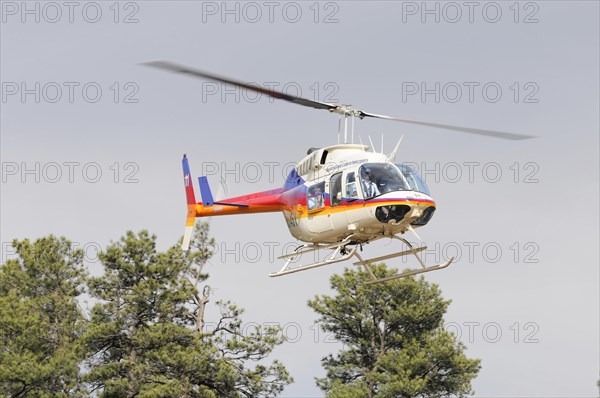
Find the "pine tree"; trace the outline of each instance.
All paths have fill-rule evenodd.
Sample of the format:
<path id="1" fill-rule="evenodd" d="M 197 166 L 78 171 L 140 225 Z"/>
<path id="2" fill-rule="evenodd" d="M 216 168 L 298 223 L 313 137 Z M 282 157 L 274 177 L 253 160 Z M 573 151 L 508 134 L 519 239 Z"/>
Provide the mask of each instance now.
<path id="1" fill-rule="evenodd" d="M 196 225 L 190 251 L 186 254 L 189 265 L 185 277 L 194 288 L 191 304 L 195 333 L 198 338 L 197 342 L 213 354 L 210 360 L 219 365 L 206 370 L 207 374 L 212 374 L 211 379 L 218 381 L 216 391 L 219 397 L 256 396 L 275 396 L 282 391 L 285 386 L 293 381 L 283 364 L 276 360 L 269 366 L 265 366 L 262 362 L 273 350 L 278 345 L 284 342 L 281 328 L 276 326 L 263 327 L 258 326 L 249 334 L 244 334 L 241 316 L 244 310 L 227 301 L 219 301 L 215 304 L 219 307 L 220 316 L 217 321 L 212 323 L 217 326 L 207 331 L 204 316 L 211 292 L 210 286 L 206 284 L 200 289 L 201 285 L 208 279 L 208 274 L 204 273 L 204 268 L 214 253 L 215 240 L 209 237 L 209 223 L 199 221 Z M 252 370 L 245 365 L 251 361 L 258 363 Z M 203 384 L 199 379 L 196 384 Z M 224 379 L 221 375 L 227 375 Z"/>
<path id="2" fill-rule="evenodd" d="M 91 389 L 107 397 L 216 397 L 273 396 L 280 392 L 291 380 L 284 367 L 277 360 L 267 367 L 261 362 L 283 339 L 278 328 L 257 329 L 249 335 L 242 335 L 241 309 L 228 302 L 218 302 L 221 313 L 216 329 L 205 331 L 204 310 L 209 300 L 210 288 L 201 286 L 208 276 L 202 272 L 204 266 L 212 254 L 207 225 L 199 223 L 195 236 L 193 252 L 183 252 L 177 245 L 164 252 L 156 251 L 156 238 L 143 231 L 137 235 L 130 232 L 99 255 L 106 271 L 104 276 L 91 279 L 89 283 L 91 294 L 102 301 L 93 307 L 90 326 L 85 341 L 89 355 L 87 380 Z M 252 360 L 261 361 L 252 369 L 245 365 Z"/>
<path id="3" fill-rule="evenodd" d="M 75 248 L 67 239 L 50 236 L 32 241 L 12 241 L 18 258 L 9 260 L 0 267 L 0 396 L 22 397 L 62 397 L 79 395 L 79 363 L 82 357 L 79 340 L 85 326 L 83 315 L 78 306 L 77 297 L 82 293 L 86 275 L 83 265 L 83 251 Z"/>
<path id="4" fill-rule="evenodd" d="M 477 376 L 480 360 L 467 358 L 464 353 L 465 347 L 454 336 L 443 328 L 443 317 L 450 302 L 443 299 L 437 285 L 427 283 L 423 278 L 417 279 L 410 277 L 373 285 L 364 284 L 371 278 L 367 272 L 346 270 L 343 275 L 336 275 L 331 278 L 331 285 L 337 292 L 336 296 L 321 296 L 309 301 L 309 306 L 319 314 L 324 330 L 332 332 L 345 347 L 336 355 L 330 355 L 321 360 L 328 376 L 317 380 L 317 384 L 330 398 L 373 397 L 379 398 L 406 397 L 431 397 L 464 396 L 471 393 L 471 380 Z M 372 268 L 376 276 L 382 277 L 394 274 L 382 264 Z"/>

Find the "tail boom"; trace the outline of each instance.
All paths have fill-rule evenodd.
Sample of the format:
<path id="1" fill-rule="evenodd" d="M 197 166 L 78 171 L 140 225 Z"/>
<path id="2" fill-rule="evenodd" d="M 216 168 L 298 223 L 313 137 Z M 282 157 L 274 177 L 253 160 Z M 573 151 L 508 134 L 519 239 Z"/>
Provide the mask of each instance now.
<path id="1" fill-rule="evenodd" d="M 214 204 L 209 206 L 199 203 L 196 205 L 194 210 L 197 217 L 201 217 L 227 215 L 246 214 L 273 212 L 280 212 L 286 207 L 279 197 L 284 189 L 276 189 L 274 190 L 264 191 L 214 202 Z"/>
<path id="2" fill-rule="evenodd" d="M 202 201 L 196 202 L 192 179 L 187 156 L 184 154 L 182 162 L 187 205 L 188 211 L 187 211 L 185 231 L 181 247 L 184 250 L 188 250 L 192 237 L 196 217 L 207 217 L 228 215 L 262 213 L 283 211 L 287 206 L 281 199 L 281 195 L 285 190 L 282 188 L 266 191 L 258 192 L 246 195 L 215 201 L 212 196 L 206 177 L 199 177 L 200 190 Z"/>

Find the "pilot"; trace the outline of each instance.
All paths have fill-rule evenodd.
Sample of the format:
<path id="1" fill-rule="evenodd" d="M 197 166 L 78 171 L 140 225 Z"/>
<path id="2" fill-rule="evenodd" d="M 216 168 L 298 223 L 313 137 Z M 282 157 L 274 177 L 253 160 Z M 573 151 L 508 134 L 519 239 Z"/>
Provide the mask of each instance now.
<path id="1" fill-rule="evenodd" d="M 376 184 L 372 179 L 372 175 L 371 170 L 367 168 L 363 172 L 363 179 L 362 184 L 365 198 L 369 198 L 375 196 L 380 195 L 380 192 Z"/>

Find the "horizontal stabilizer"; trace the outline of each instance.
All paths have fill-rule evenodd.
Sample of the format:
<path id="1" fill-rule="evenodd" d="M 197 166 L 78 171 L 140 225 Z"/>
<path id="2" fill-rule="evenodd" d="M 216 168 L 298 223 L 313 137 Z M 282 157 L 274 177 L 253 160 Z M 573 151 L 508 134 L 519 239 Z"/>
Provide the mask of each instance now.
<path id="1" fill-rule="evenodd" d="M 238 204 L 234 203 L 220 202 L 214 202 L 214 204 L 229 206 L 240 207 L 249 207 L 249 205 L 247 204 Z"/>

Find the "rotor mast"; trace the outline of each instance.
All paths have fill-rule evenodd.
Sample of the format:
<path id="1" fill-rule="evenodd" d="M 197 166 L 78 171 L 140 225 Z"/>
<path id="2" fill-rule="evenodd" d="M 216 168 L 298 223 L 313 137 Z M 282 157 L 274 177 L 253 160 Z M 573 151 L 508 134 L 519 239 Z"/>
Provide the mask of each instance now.
<path id="1" fill-rule="evenodd" d="M 340 123 L 338 123 L 338 144 L 339 142 L 341 126 L 341 117 L 344 116 L 344 127 L 343 144 L 354 143 L 354 121 L 355 117 L 359 117 L 361 119 L 364 117 L 359 110 L 353 108 L 349 105 L 342 105 L 329 110 L 331 112 L 340 114 Z M 351 118 L 351 127 L 350 125 L 351 133 L 351 139 L 349 143 L 348 138 L 348 119 Z"/>

